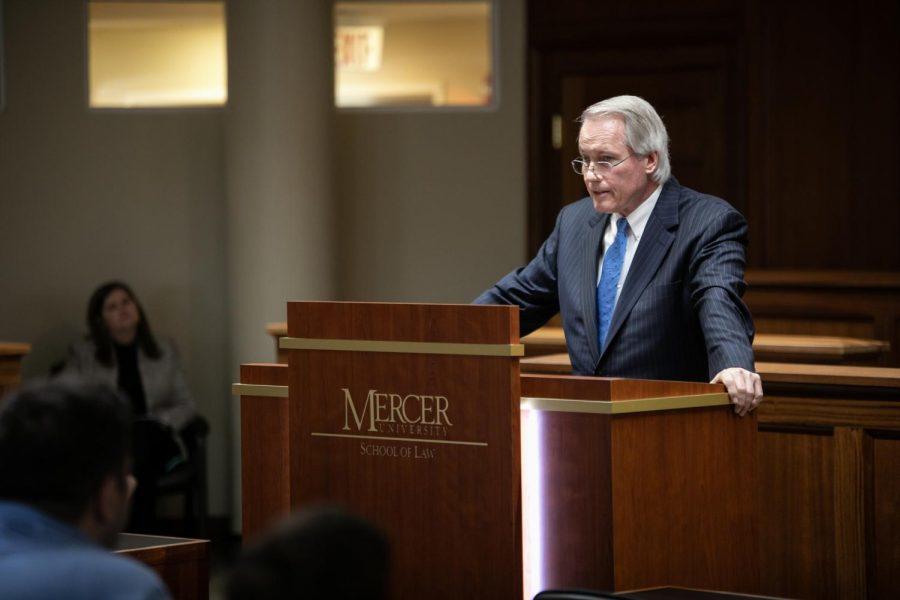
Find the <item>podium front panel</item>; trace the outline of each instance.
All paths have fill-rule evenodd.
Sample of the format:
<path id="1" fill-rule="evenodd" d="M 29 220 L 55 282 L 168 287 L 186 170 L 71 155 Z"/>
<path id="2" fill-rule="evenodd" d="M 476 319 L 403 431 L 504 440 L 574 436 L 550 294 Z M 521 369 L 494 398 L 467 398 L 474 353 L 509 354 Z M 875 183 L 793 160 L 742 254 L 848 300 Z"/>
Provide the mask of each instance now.
<path id="1" fill-rule="evenodd" d="M 519 439 L 519 376 L 517 359 L 518 315 L 515 309 L 504 307 L 354 303 L 288 303 L 288 334 L 281 346 L 288 348 L 292 499 L 296 506 L 331 504 L 342 506 L 373 521 L 387 533 L 391 543 L 393 598 L 522 598 Z"/>

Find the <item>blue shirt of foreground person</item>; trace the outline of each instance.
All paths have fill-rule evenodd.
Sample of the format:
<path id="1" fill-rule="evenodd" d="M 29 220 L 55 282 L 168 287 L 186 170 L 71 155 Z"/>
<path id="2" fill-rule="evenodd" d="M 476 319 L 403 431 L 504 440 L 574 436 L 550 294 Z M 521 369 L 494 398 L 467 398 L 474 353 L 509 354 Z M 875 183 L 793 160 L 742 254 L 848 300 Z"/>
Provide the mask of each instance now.
<path id="1" fill-rule="evenodd" d="M 126 402 L 106 387 L 59 379 L 53 383 L 30 386 L 6 398 L 0 408 L 0 597 L 25 600 L 62 599 L 164 599 L 170 597 L 157 575 L 144 565 L 108 551 L 127 517 L 129 499 L 136 483 L 130 473 L 130 413 Z"/>
<path id="2" fill-rule="evenodd" d="M 743 217 L 723 200 L 683 187 L 670 175 L 667 129 L 651 104 L 637 96 L 619 96 L 596 103 L 582 113 L 578 143 L 580 156 L 573 161 L 574 170 L 583 177 L 589 196 L 562 209 L 552 233 L 529 264 L 507 275 L 474 301 L 481 304 L 512 304 L 521 307 L 520 333 L 526 335 L 560 312 L 572 366 L 575 374 L 648 379 L 724 382 L 736 412 L 742 416 L 757 406 L 763 398 L 760 376 L 755 371 L 752 348 L 753 324 L 748 310 L 742 301 L 747 225 Z"/>

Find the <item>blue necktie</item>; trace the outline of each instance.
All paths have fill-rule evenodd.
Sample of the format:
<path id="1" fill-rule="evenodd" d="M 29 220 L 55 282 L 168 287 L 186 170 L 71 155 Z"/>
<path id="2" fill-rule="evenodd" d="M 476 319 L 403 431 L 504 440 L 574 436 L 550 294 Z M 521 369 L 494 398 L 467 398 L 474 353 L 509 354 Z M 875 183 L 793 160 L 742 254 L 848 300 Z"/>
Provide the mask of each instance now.
<path id="1" fill-rule="evenodd" d="M 621 275 L 626 248 L 628 225 L 626 218 L 619 218 L 617 225 L 617 231 L 614 241 L 607 251 L 604 257 L 601 275 L 597 290 L 598 340 L 598 349 L 602 352 L 616 302 L 616 296 L 617 288 Z"/>

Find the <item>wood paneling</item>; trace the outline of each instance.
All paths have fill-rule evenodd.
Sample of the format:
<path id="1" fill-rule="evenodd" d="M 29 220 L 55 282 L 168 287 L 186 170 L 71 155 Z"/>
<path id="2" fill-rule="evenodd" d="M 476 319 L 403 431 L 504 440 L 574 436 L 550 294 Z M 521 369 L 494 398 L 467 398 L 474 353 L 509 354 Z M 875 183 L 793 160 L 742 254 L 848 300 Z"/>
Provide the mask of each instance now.
<path id="1" fill-rule="evenodd" d="M 893 0 L 860 0 L 825 6 L 813 0 L 802 0 L 781 5 L 751 0 L 596 5 L 582 0 L 563 0 L 553 3 L 530 0 L 528 12 L 529 88 L 529 249 L 534 252 L 550 230 L 559 207 L 569 201 L 576 185 L 569 176 L 566 153 L 552 147 L 551 116 L 562 115 L 564 127 L 587 105 L 610 95 L 642 93 L 659 109 L 671 129 L 674 175 L 687 185 L 722 196 L 749 217 L 750 231 L 749 265 L 762 268 L 900 270 L 900 202 L 900 145 L 900 74 L 892 57 L 900 53 L 900 6 Z M 571 146 L 571 128 L 562 137 Z M 706 54 L 701 62 L 686 57 Z"/>
<path id="2" fill-rule="evenodd" d="M 818 599 L 837 598 L 834 576 L 835 567 L 834 546 L 834 489 L 833 439 L 829 432 L 774 430 L 763 427 L 759 434 L 759 492 L 761 593 L 787 597 Z"/>
<path id="3" fill-rule="evenodd" d="M 897 487 L 900 447 L 900 369 L 798 365 L 780 365 L 776 370 L 763 363 L 759 365 L 767 398 L 758 411 L 760 426 L 760 503 L 763 558 L 763 592 L 801 598 L 884 598 L 900 596 L 900 583 L 895 574 L 900 568 L 900 556 L 896 550 L 900 513 L 897 509 Z M 767 564 L 766 548 L 773 556 Z M 768 378 L 766 368 L 775 373 Z"/>
<path id="4" fill-rule="evenodd" d="M 839 427 L 834 430 L 834 487 L 835 531 L 835 554 L 842 558 L 836 573 L 836 593 L 841 599 L 866 599 L 866 567 L 865 494 L 866 437 L 862 428 Z"/>
<path id="5" fill-rule="evenodd" d="M 886 432 L 877 432 L 872 437 L 872 455 L 870 472 L 872 497 L 870 526 L 869 533 L 872 539 L 871 550 L 869 589 L 872 598 L 887 598 L 900 596 L 900 434 L 898 426 L 891 436 Z"/>
<path id="6" fill-rule="evenodd" d="M 759 40 L 758 53 L 749 55 L 750 67 L 763 73 L 757 88 L 751 88 L 752 99 L 761 109 L 750 124 L 749 152 L 753 186 L 751 196 L 764 205 L 763 220 L 750 223 L 758 232 L 754 239 L 763 254 L 751 262 L 757 266 L 793 268 L 900 269 L 900 246 L 897 242 L 900 212 L 897 165 L 900 160 L 897 143 L 900 108 L 900 77 L 893 58 L 900 49 L 899 5 L 892 0 L 846 2 L 826 5 L 812 0 L 803 0 L 780 5 L 775 11 L 765 2 L 751 3 L 751 10 L 757 13 L 750 35 Z M 873 219 L 859 219 L 862 214 L 879 215 Z"/>

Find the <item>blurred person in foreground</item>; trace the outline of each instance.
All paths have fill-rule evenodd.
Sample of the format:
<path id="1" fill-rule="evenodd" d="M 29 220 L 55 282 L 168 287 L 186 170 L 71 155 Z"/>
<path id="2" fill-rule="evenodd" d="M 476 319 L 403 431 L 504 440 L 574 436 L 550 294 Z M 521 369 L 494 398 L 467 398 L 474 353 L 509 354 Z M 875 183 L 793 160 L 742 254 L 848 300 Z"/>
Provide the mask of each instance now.
<path id="1" fill-rule="evenodd" d="M 231 574 L 227 584 L 226 593 L 227 600 L 270 600 L 286 598 L 301 600 L 380 600 L 388 598 L 389 548 L 385 536 L 367 521 L 336 509 L 322 508 L 305 511 L 287 518 L 266 534 L 241 557 Z"/>
<path id="2" fill-rule="evenodd" d="M 131 418 L 127 402 L 105 386 L 85 383 L 71 378 L 60 378 L 52 382 L 30 385 L 7 397 L 0 409 L 0 598 L 33 599 L 168 599 L 166 588 L 154 572 L 136 561 L 109 552 L 128 515 L 128 504 L 136 482 L 130 472 Z"/>
<path id="3" fill-rule="evenodd" d="M 64 374 L 74 374 L 115 387 L 129 398 L 134 418 L 133 442 L 134 472 L 137 481 L 129 532 L 158 533 L 155 518 L 156 495 L 155 482 L 187 459 L 186 447 L 197 435 L 195 428 L 207 428 L 205 421 L 196 417 L 194 401 L 186 382 L 178 353 L 170 340 L 153 334 L 144 310 L 132 289 L 122 281 L 111 281 L 96 288 L 88 303 L 87 314 L 88 335 L 70 347 Z"/>

